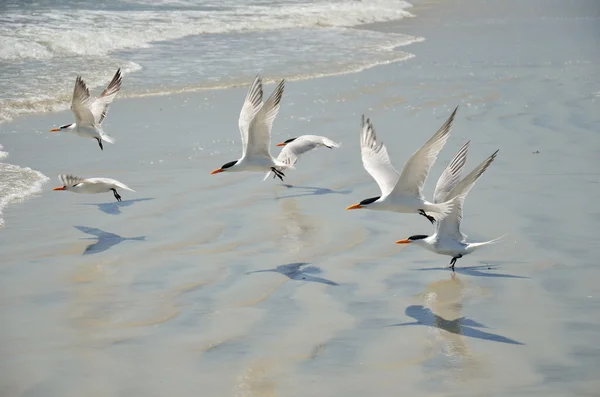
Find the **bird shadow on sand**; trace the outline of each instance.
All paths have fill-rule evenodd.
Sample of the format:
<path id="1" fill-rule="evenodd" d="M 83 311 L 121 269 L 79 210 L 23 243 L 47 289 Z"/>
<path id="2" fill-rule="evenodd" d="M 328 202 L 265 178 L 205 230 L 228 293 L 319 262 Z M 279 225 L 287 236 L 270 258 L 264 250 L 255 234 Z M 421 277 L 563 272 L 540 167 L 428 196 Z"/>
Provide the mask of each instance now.
<path id="1" fill-rule="evenodd" d="M 518 345 L 525 345 L 515 340 L 496 334 L 483 331 L 477 328 L 490 329 L 484 325 L 473 320 L 463 317 L 458 318 L 454 320 L 447 320 L 421 305 L 410 305 L 405 310 L 405 314 L 413 318 L 417 321 L 411 322 L 388 325 L 390 327 L 416 325 L 423 325 L 441 329 L 454 334 L 480 339 L 503 343 Z"/>
<path id="2" fill-rule="evenodd" d="M 291 198 L 306 196 L 316 196 L 332 194 L 340 194 L 344 195 L 349 194 L 353 191 L 351 190 L 335 190 L 327 188 L 306 186 L 295 186 L 287 184 L 282 184 L 283 187 L 290 189 L 301 189 L 305 191 L 296 194 L 292 194 L 276 198 L 276 200 Z"/>
<path id="3" fill-rule="evenodd" d="M 82 238 L 82 240 L 97 240 L 96 242 L 87 246 L 83 254 L 84 255 L 99 253 L 107 250 L 114 246 L 119 244 L 124 241 L 130 240 L 137 241 L 145 241 L 146 236 L 132 237 L 130 238 L 126 237 L 122 237 L 116 234 L 104 231 L 100 229 L 81 226 L 73 226 L 86 234 L 96 236 L 91 238 Z"/>
<path id="4" fill-rule="evenodd" d="M 116 215 L 122 214 L 120 208 L 130 206 L 135 203 L 138 202 L 153 200 L 155 198 L 142 198 L 138 199 L 133 199 L 129 200 L 117 201 L 106 203 L 82 203 L 79 205 L 97 206 L 99 210 L 107 214 Z"/>
<path id="5" fill-rule="evenodd" d="M 506 278 L 525 279 L 529 279 L 529 277 L 509 274 L 503 273 L 494 273 L 494 271 L 498 269 L 498 265 L 481 265 L 477 266 L 465 267 L 460 267 L 456 266 L 454 270 L 455 273 L 472 276 L 479 277 Z M 432 267 L 426 268 L 412 269 L 415 271 L 453 271 L 448 267 Z"/>
<path id="6" fill-rule="evenodd" d="M 297 263 L 292 263 L 275 267 L 277 268 L 253 271 L 246 273 L 248 274 L 264 272 L 275 272 L 284 275 L 293 280 L 320 283 L 334 286 L 338 286 L 339 284 L 331 280 L 311 275 L 314 274 L 318 274 L 323 271 L 317 267 L 312 266 L 308 263 L 302 262 Z"/>

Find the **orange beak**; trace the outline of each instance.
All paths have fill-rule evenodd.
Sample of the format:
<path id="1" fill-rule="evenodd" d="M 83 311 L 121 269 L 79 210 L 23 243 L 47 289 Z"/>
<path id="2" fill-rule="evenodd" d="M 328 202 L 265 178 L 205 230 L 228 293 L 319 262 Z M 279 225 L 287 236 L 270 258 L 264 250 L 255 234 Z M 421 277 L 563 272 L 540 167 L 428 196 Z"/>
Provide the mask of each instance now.
<path id="1" fill-rule="evenodd" d="M 359 204 L 356 204 L 352 205 L 346 208 L 346 210 L 351 210 L 363 208 L 364 207 Z"/>
<path id="2" fill-rule="evenodd" d="M 287 144 L 283 142 L 281 143 L 276 144 L 276 146 L 284 146 Z"/>
<path id="3" fill-rule="evenodd" d="M 407 244 L 411 243 L 411 241 L 407 239 L 403 239 L 403 240 L 396 241 L 395 244 Z"/>
<path id="4" fill-rule="evenodd" d="M 64 190 L 67 190 L 63 187 L 57 187 L 52 189 L 55 191 Z"/>
<path id="5" fill-rule="evenodd" d="M 225 171 L 221 168 L 217 169 L 216 169 L 210 172 L 212 173 L 210 173 L 211 175 L 214 174 L 220 173 Z"/>
<path id="6" fill-rule="evenodd" d="M 56 132 L 60 131 L 60 128 L 54 128 L 49 131 L 51 132 Z"/>

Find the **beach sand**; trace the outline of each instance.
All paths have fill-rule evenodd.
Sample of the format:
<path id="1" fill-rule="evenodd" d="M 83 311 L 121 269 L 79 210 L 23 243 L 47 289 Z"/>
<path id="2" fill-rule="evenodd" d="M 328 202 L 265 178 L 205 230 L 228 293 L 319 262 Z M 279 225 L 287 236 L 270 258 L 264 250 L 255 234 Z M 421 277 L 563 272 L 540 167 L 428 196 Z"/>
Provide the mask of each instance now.
<path id="1" fill-rule="evenodd" d="M 53 178 L 39 197 L 5 207 L 5 226 L 0 232 L 0 395 L 4 397 L 135 396 L 531 396 L 597 396 L 600 355 L 600 298 L 598 254 L 599 199 L 600 54 L 598 48 L 600 9 L 595 1 L 524 0 L 510 3 L 480 0 L 415 2 L 415 18 L 367 27 L 425 37 L 425 41 L 401 49 L 415 54 L 414 58 L 353 74 L 287 83 L 280 113 L 274 124 L 273 142 L 304 134 L 324 135 L 343 144 L 339 150 L 320 149 L 303 157 L 287 176 L 290 189 L 259 173 L 208 175 L 211 170 L 241 155 L 237 118 L 247 87 L 114 101 L 104 127 L 117 141 L 101 152 L 93 141 L 46 131 L 73 120 L 69 111 L 23 117 L 3 126 L 3 144 L 13 163 L 34 168 Z M 343 209 L 380 191 L 361 165 L 359 145 L 360 116 L 369 116 L 397 168 L 436 131 L 456 106 L 460 105 L 451 136 L 428 178 L 426 193 L 429 198 L 438 176 L 460 146 L 470 139 L 468 171 L 499 148 L 499 156 L 466 199 L 463 229 L 471 239 L 490 239 L 509 233 L 501 242 L 458 260 L 454 276 L 446 267 L 450 259 L 412 246 L 401 248 L 393 241 L 433 231 L 422 216 Z M 119 179 L 137 192 L 121 192 L 124 201 L 117 204 L 111 194 L 86 196 L 53 191 L 59 172 Z"/>

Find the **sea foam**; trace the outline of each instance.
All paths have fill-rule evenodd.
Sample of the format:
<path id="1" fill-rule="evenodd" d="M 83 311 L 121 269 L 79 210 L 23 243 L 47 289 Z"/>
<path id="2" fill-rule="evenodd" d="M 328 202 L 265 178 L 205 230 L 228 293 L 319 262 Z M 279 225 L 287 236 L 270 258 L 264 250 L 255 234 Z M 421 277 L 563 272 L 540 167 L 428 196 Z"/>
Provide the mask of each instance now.
<path id="1" fill-rule="evenodd" d="M 21 201 L 37 193 L 41 192 L 43 184 L 50 180 L 49 178 L 40 172 L 27 167 L 23 168 L 15 165 L 0 162 L 0 227 L 4 226 L 3 212 L 2 211 L 10 202 Z M 0 159 L 4 159 L 8 156 L 8 152 L 2 151 L 3 148 L 0 144 Z"/>

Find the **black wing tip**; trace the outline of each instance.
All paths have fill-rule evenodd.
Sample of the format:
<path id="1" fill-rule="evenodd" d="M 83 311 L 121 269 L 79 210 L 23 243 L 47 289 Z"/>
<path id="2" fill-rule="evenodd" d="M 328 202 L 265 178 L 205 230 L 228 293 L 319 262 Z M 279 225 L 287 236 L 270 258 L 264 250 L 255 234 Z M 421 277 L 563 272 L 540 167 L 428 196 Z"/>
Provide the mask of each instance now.
<path id="1" fill-rule="evenodd" d="M 278 95 L 282 95 L 285 87 L 286 80 L 284 79 L 282 79 L 277 86 L 276 89 L 277 92 L 281 94 Z"/>
<path id="2" fill-rule="evenodd" d="M 260 74 L 261 73 L 257 73 L 254 78 L 251 86 L 258 85 L 262 85 L 262 78 Z"/>
<path id="3" fill-rule="evenodd" d="M 79 86 L 83 88 L 83 89 L 89 97 L 89 90 L 86 83 L 83 78 L 79 75 L 77 75 L 75 86 L 75 90 L 77 90 L 78 85 Z"/>
<path id="4" fill-rule="evenodd" d="M 121 87 L 122 82 L 122 78 L 121 69 L 119 68 L 115 74 L 107 87 L 107 88 L 103 94 L 105 94 L 110 90 L 114 90 L 115 88 L 120 89 Z"/>
<path id="5" fill-rule="evenodd" d="M 263 96 L 263 91 L 262 80 L 258 74 L 257 74 L 249 88 L 246 98 L 246 101 L 249 101 L 255 105 L 253 106 L 258 106 L 262 100 Z"/>
<path id="6" fill-rule="evenodd" d="M 285 79 L 283 79 L 277 86 L 267 101 L 273 104 L 272 106 L 278 106 L 280 103 L 283 95 L 285 83 Z"/>
<path id="7" fill-rule="evenodd" d="M 455 176 L 458 172 L 466 162 L 467 156 L 470 140 L 462 146 L 456 154 L 454 158 L 449 165 L 451 171 Z"/>

